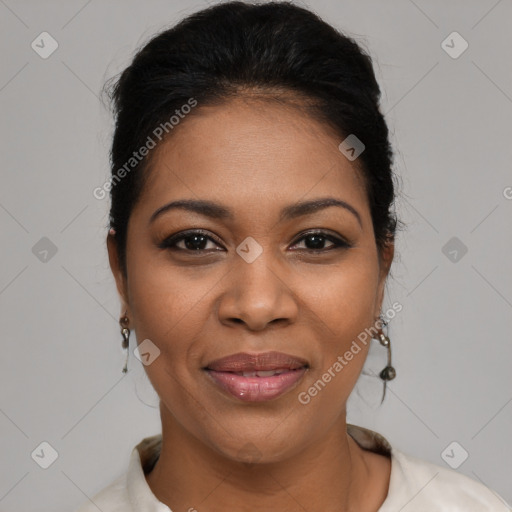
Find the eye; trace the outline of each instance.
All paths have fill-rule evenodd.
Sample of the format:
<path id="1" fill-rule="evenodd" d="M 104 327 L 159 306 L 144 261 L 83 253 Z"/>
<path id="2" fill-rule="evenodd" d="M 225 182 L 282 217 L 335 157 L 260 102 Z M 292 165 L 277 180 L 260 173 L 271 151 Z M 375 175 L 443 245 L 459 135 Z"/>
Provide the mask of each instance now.
<path id="1" fill-rule="evenodd" d="M 218 244 L 218 242 L 201 230 L 195 230 L 193 231 L 183 232 L 169 237 L 159 244 L 159 248 L 193 252 L 200 252 L 210 250 L 206 247 L 209 241 Z M 180 246 L 178 244 L 182 242 L 184 243 Z"/>
<path id="2" fill-rule="evenodd" d="M 206 231 L 200 230 L 195 230 L 175 234 L 169 237 L 159 244 L 158 248 L 181 251 L 185 251 L 191 253 L 200 253 L 206 251 L 215 251 L 224 249 L 207 248 L 208 242 L 211 242 L 217 246 L 221 245 L 214 238 L 208 235 Z M 339 248 L 348 248 L 352 245 L 340 238 L 321 230 L 311 231 L 302 235 L 294 244 L 295 247 L 303 239 L 306 247 L 292 250 L 304 250 L 314 253 L 320 253 Z M 325 247 L 326 241 L 332 245 Z"/>
<path id="3" fill-rule="evenodd" d="M 324 252 L 339 248 L 348 248 L 352 246 L 349 243 L 324 231 L 312 231 L 305 234 L 295 242 L 295 246 L 299 242 L 303 240 L 306 246 L 305 250 L 315 253 L 316 252 Z M 330 242 L 331 246 L 325 248 L 324 245 L 326 242 Z"/>

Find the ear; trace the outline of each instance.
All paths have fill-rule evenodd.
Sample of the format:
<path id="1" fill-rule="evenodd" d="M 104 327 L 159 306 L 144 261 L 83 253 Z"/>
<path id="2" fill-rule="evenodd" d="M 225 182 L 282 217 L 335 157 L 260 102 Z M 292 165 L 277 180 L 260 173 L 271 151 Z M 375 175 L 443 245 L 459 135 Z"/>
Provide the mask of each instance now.
<path id="1" fill-rule="evenodd" d="M 384 295 L 386 279 L 388 275 L 394 256 L 394 239 L 389 239 L 389 240 L 384 247 L 380 256 L 379 263 L 380 269 L 378 286 L 376 300 L 376 308 L 374 312 L 374 318 L 377 318 L 381 313 L 382 306 Z"/>
<path id="2" fill-rule="evenodd" d="M 117 246 L 117 242 L 113 234 L 108 234 L 106 239 L 110 267 L 116 282 L 116 286 L 122 302 L 122 310 L 121 314 L 129 308 L 129 300 L 127 290 L 127 285 L 125 277 L 122 272 L 120 267 Z"/>

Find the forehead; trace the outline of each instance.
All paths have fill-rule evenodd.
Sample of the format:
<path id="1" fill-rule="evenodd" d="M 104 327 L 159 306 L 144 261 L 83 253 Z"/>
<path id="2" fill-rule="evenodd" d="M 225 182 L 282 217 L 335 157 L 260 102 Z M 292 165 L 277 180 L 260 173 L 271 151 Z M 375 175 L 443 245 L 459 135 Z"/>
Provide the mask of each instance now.
<path id="1" fill-rule="evenodd" d="M 262 100 L 236 99 L 218 106 L 197 106 L 194 113 L 182 120 L 176 130 L 155 149 L 149 172 L 149 177 L 139 204 L 148 211 L 157 208 L 167 201 L 184 198 L 209 199 L 227 204 L 237 212 L 269 211 L 298 200 L 329 194 L 357 205 L 360 211 L 368 207 L 362 175 L 354 162 L 350 162 L 337 148 L 343 139 L 326 125 L 315 120 L 295 107 Z"/>

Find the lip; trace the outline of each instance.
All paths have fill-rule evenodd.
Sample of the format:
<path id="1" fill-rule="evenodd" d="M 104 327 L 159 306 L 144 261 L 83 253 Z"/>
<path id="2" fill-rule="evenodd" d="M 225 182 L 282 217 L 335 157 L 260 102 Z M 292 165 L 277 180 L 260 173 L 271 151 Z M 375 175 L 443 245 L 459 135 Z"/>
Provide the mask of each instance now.
<path id="1" fill-rule="evenodd" d="M 213 361 L 207 364 L 205 368 L 211 370 L 222 372 L 240 372 L 277 370 L 282 369 L 295 370 L 305 366 L 309 366 L 307 360 L 289 354 L 273 351 L 255 354 L 245 353 L 236 353 Z"/>
<path id="2" fill-rule="evenodd" d="M 250 402 L 259 402 L 275 399 L 291 389 L 299 382 L 309 367 L 308 362 L 302 358 L 279 352 L 272 351 L 258 354 L 238 353 L 215 360 L 203 368 L 210 377 L 212 382 L 223 391 L 243 401 Z M 274 375 L 252 376 L 241 375 L 242 372 L 269 372 L 271 371 L 278 372 Z"/>

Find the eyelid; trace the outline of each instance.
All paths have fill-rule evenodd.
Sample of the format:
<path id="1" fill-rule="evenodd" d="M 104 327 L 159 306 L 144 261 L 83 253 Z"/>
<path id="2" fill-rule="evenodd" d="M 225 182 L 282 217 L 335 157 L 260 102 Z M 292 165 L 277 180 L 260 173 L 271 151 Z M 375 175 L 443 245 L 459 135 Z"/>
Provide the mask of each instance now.
<path id="1" fill-rule="evenodd" d="M 208 231 L 200 228 L 196 228 L 176 233 L 168 237 L 157 246 L 162 249 L 173 249 L 182 252 L 193 254 L 198 254 L 213 251 L 211 250 L 203 249 L 195 251 L 186 249 L 176 248 L 176 244 L 187 237 L 195 235 L 201 235 L 218 245 L 223 247 L 221 242 L 213 235 Z M 323 249 L 299 249 L 311 253 L 320 253 L 335 249 L 349 248 L 353 247 L 353 243 L 338 234 L 334 234 L 324 228 L 311 228 L 298 234 L 291 245 L 295 245 L 309 235 L 319 235 L 334 244 L 334 247 Z"/>
<path id="2" fill-rule="evenodd" d="M 195 235 L 201 235 L 209 239 L 218 245 L 222 246 L 222 243 L 214 236 L 208 231 L 200 228 L 196 228 L 176 233 L 164 239 L 158 246 L 159 248 L 163 249 L 167 249 L 174 248 L 175 244 L 187 237 Z M 196 252 L 202 252 L 205 250 L 197 251 L 188 251 L 185 249 L 179 249 L 178 247 L 178 251 L 189 252 L 191 253 Z"/>
<path id="3" fill-rule="evenodd" d="M 353 244 L 343 237 L 341 235 L 335 234 L 326 229 L 320 228 L 312 228 L 299 234 L 296 238 L 292 245 L 294 245 L 298 242 L 304 238 L 309 235 L 320 235 L 333 243 L 338 244 L 339 247 L 351 247 Z M 309 249 L 309 251 L 314 251 L 313 249 Z M 321 249 L 317 251 L 326 251 Z"/>

